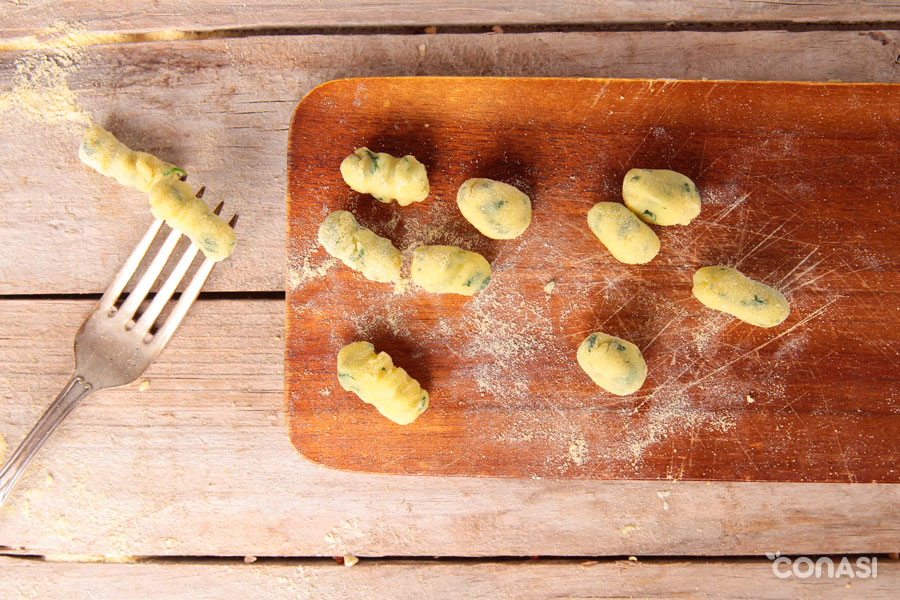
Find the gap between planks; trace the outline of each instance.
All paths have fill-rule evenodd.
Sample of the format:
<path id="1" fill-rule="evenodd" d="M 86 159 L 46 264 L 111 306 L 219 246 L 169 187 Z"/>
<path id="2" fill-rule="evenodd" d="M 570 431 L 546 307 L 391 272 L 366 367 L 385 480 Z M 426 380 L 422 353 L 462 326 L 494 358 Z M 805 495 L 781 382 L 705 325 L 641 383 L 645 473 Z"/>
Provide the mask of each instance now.
<path id="1" fill-rule="evenodd" d="M 122 33 L 105 31 L 90 33 L 76 30 L 73 38 L 68 33 L 58 37 L 54 34 L 19 36 L 0 42 L 0 52 L 40 51 L 59 47 L 59 41 L 76 46 L 117 45 L 166 41 L 174 43 L 218 39 L 235 39 L 261 37 L 344 36 L 364 36 L 385 35 L 422 37 L 424 41 L 440 35 L 492 35 L 590 33 L 642 33 L 681 32 L 710 33 L 783 32 L 790 33 L 900 31 L 900 20 L 870 21 L 860 22 L 836 20 L 832 21 L 800 22 L 785 20 L 771 20 L 751 22 L 704 21 L 681 22 L 661 21 L 590 23 L 552 23 L 535 25 L 497 22 L 489 25 L 442 25 L 432 28 L 419 25 L 351 25 L 329 26 L 255 27 L 243 27 L 208 29 L 171 29 L 160 32 L 152 29 Z"/>
<path id="2" fill-rule="evenodd" d="M 877 577 L 858 578 L 776 578 L 769 561 L 715 560 L 605 561 L 577 560 L 489 562 L 479 560 L 450 563 L 443 561 L 362 561 L 351 569 L 334 564 L 224 563 L 214 560 L 196 563 L 82 564 L 0 558 L 0 571 L 6 567 L 11 576 L 0 579 L 0 593 L 5 597 L 46 600 L 115 597 L 121 600 L 176 597 L 189 599 L 262 597 L 276 600 L 324 598 L 382 598 L 428 600 L 450 598 L 490 599 L 629 598 L 746 598 L 750 588 L 755 599 L 776 600 L 810 597 L 827 599 L 851 597 L 894 598 L 900 570 L 897 561 L 879 561 Z"/>
<path id="3" fill-rule="evenodd" d="M 45 32 L 61 23 L 81 24 L 92 32 L 129 32 L 175 30 L 222 31 L 232 29 L 299 32 L 386 31 L 415 31 L 427 26 L 437 26 L 456 32 L 479 31 L 498 25 L 510 31 L 620 31 L 685 28 L 718 28 L 729 31 L 774 28 L 781 30 L 797 27 L 803 29 L 894 25 L 899 21 L 895 4 L 888 0 L 870 0 L 852 5 L 799 0 L 792 2 L 717 0 L 698 0 L 674 3 L 664 0 L 622 0 L 538 3 L 513 0 L 493 4 L 466 0 L 425 0 L 413 3 L 382 3 L 353 0 L 333 0 L 326 5 L 312 0 L 301 0 L 288 6 L 264 0 L 250 0 L 240 3 L 199 1 L 184 5 L 147 6 L 145 2 L 123 0 L 114 7 L 98 7 L 84 0 L 72 0 L 63 6 L 51 0 L 36 0 L 25 5 L 9 4 L 3 8 L 7 18 L 0 26 L 0 38 L 7 39 Z"/>

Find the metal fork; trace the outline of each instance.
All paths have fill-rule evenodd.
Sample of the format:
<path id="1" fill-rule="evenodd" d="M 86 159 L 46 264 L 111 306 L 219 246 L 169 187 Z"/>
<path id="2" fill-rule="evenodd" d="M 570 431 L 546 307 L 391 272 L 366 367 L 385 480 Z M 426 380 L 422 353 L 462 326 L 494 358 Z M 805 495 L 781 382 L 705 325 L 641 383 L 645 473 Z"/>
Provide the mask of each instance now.
<path id="1" fill-rule="evenodd" d="M 164 268 L 182 235 L 180 231 L 172 230 L 143 274 L 119 307 L 115 305 L 126 285 L 131 279 L 160 231 L 163 221 L 157 218 L 152 224 L 77 333 L 74 342 L 75 366 L 73 376 L 0 471 L 0 507 L 4 503 L 31 461 L 60 424 L 85 397 L 94 391 L 123 385 L 135 381 L 159 355 L 197 297 L 215 263 L 205 259 L 163 323 L 151 334 L 151 329 L 196 256 L 198 249 L 193 243 L 184 253 L 145 311 L 134 321 L 135 314 Z M 237 221 L 236 213 L 229 223 L 233 228 Z M 224 203 L 220 203 L 213 212 L 219 214 Z"/>

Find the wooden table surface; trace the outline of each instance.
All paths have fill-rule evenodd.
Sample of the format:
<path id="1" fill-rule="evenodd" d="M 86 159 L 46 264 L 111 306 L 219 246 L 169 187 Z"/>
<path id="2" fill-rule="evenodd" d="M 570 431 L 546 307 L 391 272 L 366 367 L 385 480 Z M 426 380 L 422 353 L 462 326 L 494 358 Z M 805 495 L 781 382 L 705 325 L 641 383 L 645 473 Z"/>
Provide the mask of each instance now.
<path id="1" fill-rule="evenodd" d="M 151 218 L 140 196 L 85 169 L 75 156 L 84 118 L 90 114 L 132 146 L 160 154 L 208 186 L 207 198 L 241 212 L 240 245 L 234 257 L 215 271 L 204 294 L 161 357 L 137 384 L 96 394 L 79 407 L 44 450 L 0 514 L 0 598 L 594 598 L 609 597 L 698 598 L 897 597 L 900 563 L 889 554 L 900 549 L 900 486 L 875 484 L 642 481 L 570 481 L 382 476 L 339 472 L 312 465 L 297 455 L 287 438 L 282 407 L 285 278 L 303 276 L 303 264 L 285 264 L 285 152 L 289 117 L 298 100 L 317 84 L 343 76 L 460 75 L 636 77 L 878 82 L 900 82 L 900 6 L 888 0 L 857 3 L 623 0 L 604 2 L 333 2 L 151 3 L 124 0 L 108 10 L 83 0 L 22 2 L 0 4 L 0 408 L 0 457 L 19 442 L 70 374 L 72 336 Z M 796 555 L 879 555 L 878 577 L 865 579 L 775 578 L 766 552 Z M 327 557 L 346 554 L 363 557 L 349 570 Z M 897 354 L 896 338 L 884 348 Z"/>

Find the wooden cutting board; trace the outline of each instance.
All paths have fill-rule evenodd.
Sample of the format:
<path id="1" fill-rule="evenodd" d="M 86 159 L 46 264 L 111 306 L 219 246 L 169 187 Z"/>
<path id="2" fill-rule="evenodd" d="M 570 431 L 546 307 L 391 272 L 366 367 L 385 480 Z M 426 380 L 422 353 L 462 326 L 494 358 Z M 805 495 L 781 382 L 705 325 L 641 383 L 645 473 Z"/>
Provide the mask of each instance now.
<path id="1" fill-rule="evenodd" d="M 900 180 L 900 86 L 828 84 L 585 79 L 385 78 L 340 80 L 316 88 L 297 107 L 290 128 L 288 151 L 288 277 L 285 367 L 287 424 L 292 442 L 305 457 L 329 467 L 379 473 L 560 478 L 900 482 Z M 412 248 L 423 243 L 451 244 L 482 253 L 492 262 L 494 275 L 488 289 L 474 297 L 428 294 L 411 284 L 404 289 L 370 282 L 328 257 L 316 242 L 317 227 L 328 213 L 343 208 L 403 250 L 406 270 Z M 663 249 L 649 265 L 630 266 L 617 263 L 588 230 L 585 213 L 597 201 L 620 201 L 623 175 L 632 167 L 675 169 L 696 181 L 703 199 L 702 215 L 687 227 L 656 227 Z M 387 352 L 431 393 L 431 408 L 410 426 L 396 426 L 337 384 L 336 355 L 341 345 L 362 339 Z M 708 309 L 691 297 L 691 276 L 698 267 L 728 263 L 786 292 L 793 310 L 784 324 L 764 331 Z M 398 155 L 412 153 L 428 167 L 432 193 L 425 202 L 407 207 L 382 204 L 345 186 L 337 167 L 346 155 L 361 146 Z M 491 177 L 518 186 L 533 199 L 533 224 L 519 239 L 502 242 L 484 238 L 460 216 L 454 199 L 459 184 L 471 177 Z M 575 363 L 576 347 L 590 332 L 601 330 L 638 344 L 650 368 L 645 386 L 631 397 L 614 397 L 594 385 Z"/>

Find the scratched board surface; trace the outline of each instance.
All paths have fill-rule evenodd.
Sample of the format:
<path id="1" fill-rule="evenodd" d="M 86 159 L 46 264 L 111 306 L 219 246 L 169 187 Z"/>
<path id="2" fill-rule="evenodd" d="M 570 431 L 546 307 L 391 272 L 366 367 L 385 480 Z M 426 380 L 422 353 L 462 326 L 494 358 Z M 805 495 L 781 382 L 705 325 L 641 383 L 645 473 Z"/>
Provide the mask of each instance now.
<path id="1" fill-rule="evenodd" d="M 299 104 L 291 125 L 288 152 L 288 273 L 285 400 L 290 440 L 309 459 L 334 468 L 383 473 L 528 477 L 900 482 L 900 264 L 900 178 L 900 87 L 886 85 L 570 79 L 390 78 L 339 80 L 317 88 Z M 395 286 L 370 282 L 329 257 L 316 243 L 317 226 L 329 212 L 343 208 L 403 251 L 407 273 L 411 249 L 421 244 L 451 244 L 482 253 L 494 266 L 490 287 L 474 297 L 429 294 L 411 284 Z M 662 250 L 650 264 L 633 266 L 617 263 L 588 230 L 585 213 L 597 201 L 621 201 L 622 176 L 632 167 L 675 169 L 696 181 L 703 200 L 702 214 L 688 226 L 656 227 Z M 337 384 L 336 355 L 341 345 L 364 339 L 387 352 L 431 393 L 431 408 L 410 426 L 396 426 Z M 785 292 L 792 306 L 789 318 L 777 328 L 759 329 L 705 308 L 691 296 L 691 276 L 700 266 L 728 264 Z M 337 167 L 347 154 L 363 145 L 397 155 L 412 153 L 428 167 L 432 193 L 425 202 L 407 207 L 382 204 L 345 186 Z M 503 241 L 485 239 L 461 217 L 454 201 L 459 184 L 471 177 L 489 177 L 516 185 L 533 199 L 533 223 L 519 239 Z M 616 397 L 595 386 L 574 361 L 577 346 L 591 332 L 601 330 L 639 345 L 650 369 L 644 388 L 630 397 Z"/>

